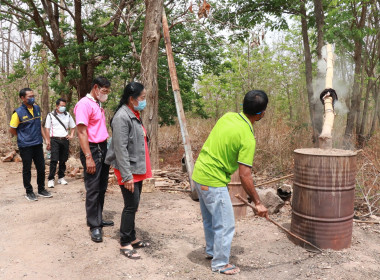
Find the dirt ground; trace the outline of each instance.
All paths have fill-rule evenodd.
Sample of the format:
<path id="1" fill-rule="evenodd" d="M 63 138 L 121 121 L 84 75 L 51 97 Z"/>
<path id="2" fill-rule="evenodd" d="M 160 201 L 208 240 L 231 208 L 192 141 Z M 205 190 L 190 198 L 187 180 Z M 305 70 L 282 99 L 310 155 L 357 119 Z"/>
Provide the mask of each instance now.
<path id="1" fill-rule="evenodd" d="M 210 272 L 210 262 L 204 257 L 204 240 L 201 216 L 198 203 L 193 201 L 184 193 L 173 193 L 157 191 L 143 194 L 136 222 L 138 237 L 152 242 L 152 247 L 140 251 L 142 260 L 130 260 L 119 254 L 118 231 L 123 203 L 121 193 L 117 186 L 111 186 L 107 192 L 104 213 L 106 219 L 115 220 L 115 227 L 104 228 L 104 242 L 98 244 L 91 241 L 88 229 L 85 222 L 84 189 L 83 180 L 68 179 L 70 185 L 64 186 L 58 185 L 51 190 L 54 197 L 47 199 L 41 198 L 36 202 L 27 201 L 24 197 L 21 172 L 22 164 L 13 163 L 0 163 L 0 253 L 0 279 L 190 279 L 367 279 L 380 279 L 380 225 L 354 224 L 352 247 L 341 251 L 326 250 L 321 254 L 315 254 L 293 244 L 278 228 L 262 219 L 250 215 L 236 223 L 236 233 L 232 245 L 231 262 L 239 266 L 242 272 L 236 276 L 225 276 Z M 287 209 L 280 214 L 271 217 L 286 227 L 290 222 L 290 210 Z M 33 171 L 32 183 L 35 188 L 35 171 Z"/>

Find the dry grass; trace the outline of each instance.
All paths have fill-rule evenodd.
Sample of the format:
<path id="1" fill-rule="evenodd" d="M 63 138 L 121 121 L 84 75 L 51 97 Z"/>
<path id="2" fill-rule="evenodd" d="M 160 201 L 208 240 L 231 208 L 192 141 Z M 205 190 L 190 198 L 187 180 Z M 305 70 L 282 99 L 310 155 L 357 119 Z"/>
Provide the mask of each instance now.
<path id="1" fill-rule="evenodd" d="M 254 172 L 259 175 L 266 176 L 275 176 L 292 172 L 293 164 L 293 150 L 302 147 L 309 147 L 311 144 L 307 126 L 290 127 L 283 119 L 265 117 L 262 121 L 255 123 L 254 130 L 256 141 L 256 151 L 254 163 Z M 159 129 L 159 142 L 161 163 L 161 167 L 169 165 L 174 165 L 179 164 L 183 154 L 182 139 L 178 123 L 173 126 L 164 126 Z M 187 118 L 187 125 L 195 160 L 214 125 L 215 121 L 210 119 L 206 120 L 202 119 Z"/>
<path id="2" fill-rule="evenodd" d="M 253 167 L 253 171 L 257 176 L 265 178 L 270 178 L 291 173 L 293 169 L 293 151 L 298 148 L 312 147 L 311 138 L 310 127 L 304 124 L 296 126 L 290 124 L 284 119 L 267 114 L 265 118 L 254 125 L 255 136 L 256 140 L 256 152 Z M 357 177 L 356 206 L 364 217 L 374 214 L 380 215 L 380 132 L 377 132 L 366 145 L 361 153 L 359 153 L 357 162 L 358 170 Z M 184 153 L 180 128 L 177 122 L 177 125 L 159 127 L 160 168 L 166 168 L 172 166 L 177 167 L 181 167 L 181 159 Z M 211 118 L 207 120 L 194 118 L 187 118 L 187 126 L 190 137 L 194 158 L 196 159 L 203 145 L 215 123 Z M 5 119 L 4 112 L 0 116 L 0 131 L 2 147 L 16 147 L 16 139 L 10 137 L 8 130 L 9 126 Z M 79 157 L 79 142 L 76 136 L 71 143 L 70 151 L 73 156 Z M 336 139 L 340 133 L 338 130 L 342 126 L 336 126 Z"/>
<path id="3" fill-rule="evenodd" d="M 312 147 L 310 129 L 307 125 L 291 126 L 286 120 L 268 116 L 261 121 L 256 123 L 254 126 L 256 142 L 256 152 L 253 166 L 253 170 L 256 176 L 266 178 L 290 174 L 293 170 L 293 151 L 298 148 Z M 357 176 L 356 207 L 363 216 L 367 216 L 380 213 L 380 133 L 376 133 L 372 138 L 362 152 L 358 154 L 357 161 L 358 171 Z M 161 160 L 160 167 L 163 168 L 170 166 L 174 166 L 179 167 L 183 152 L 182 141 L 179 124 L 172 126 L 164 126 L 159 129 L 159 138 L 160 156 Z M 195 159 L 208 136 L 215 123 L 213 120 L 195 119 L 187 118 L 188 130 Z M 335 132 L 337 138 L 341 133 L 339 125 Z M 336 138 L 336 146 L 341 142 Z"/>
<path id="4" fill-rule="evenodd" d="M 368 144 L 358 156 L 358 172 L 356 178 L 356 192 L 357 208 L 362 211 L 362 216 L 368 216 L 377 214 L 380 214 L 380 143 L 380 134 L 379 132 L 371 138 Z"/>
<path id="5" fill-rule="evenodd" d="M 255 123 L 256 152 L 253 167 L 255 173 L 264 176 L 271 177 L 281 175 L 285 175 L 292 172 L 293 166 L 293 151 L 298 148 L 305 147 L 311 147 L 312 145 L 308 126 L 306 125 L 290 126 L 288 122 L 280 118 L 265 118 L 256 124 Z"/>
<path id="6" fill-rule="evenodd" d="M 192 118 L 187 118 L 187 127 L 188 133 L 190 137 L 190 142 L 192 146 L 192 150 L 196 152 L 200 150 L 208 136 L 215 123 L 213 120 L 198 119 Z M 182 138 L 179 124 L 176 121 L 176 125 L 168 126 L 164 126 L 160 127 L 159 132 L 159 143 L 160 150 L 165 151 L 175 150 L 181 148 L 182 148 Z"/>

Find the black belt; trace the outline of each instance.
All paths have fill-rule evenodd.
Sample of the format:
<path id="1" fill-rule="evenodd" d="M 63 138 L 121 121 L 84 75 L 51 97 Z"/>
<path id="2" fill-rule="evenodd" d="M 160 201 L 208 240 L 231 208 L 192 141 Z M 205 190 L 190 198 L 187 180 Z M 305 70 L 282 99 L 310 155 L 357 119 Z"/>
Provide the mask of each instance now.
<path id="1" fill-rule="evenodd" d="M 69 140 L 65 137 L 51 137 L 52 139 L 63 140 Z"/>
<path id="2" fill-rule="evenodd" d="M 106 151 L 107 141 L 106 139 L 105 141 L 98 143 L 89 142 L 89 147 L 92 148 L 97 148 L 97 150 L 101 158 L 106 155 L 103 153 Z M 91 153 L 93 153 L 92 150 Z"/>
<path id="3" fill-rule="evenodd" d="M 97 143 L 89 142 L 89 146 L 99 146 L 107 144 L 107 140 L 104 141 L 99 143 Z"/>

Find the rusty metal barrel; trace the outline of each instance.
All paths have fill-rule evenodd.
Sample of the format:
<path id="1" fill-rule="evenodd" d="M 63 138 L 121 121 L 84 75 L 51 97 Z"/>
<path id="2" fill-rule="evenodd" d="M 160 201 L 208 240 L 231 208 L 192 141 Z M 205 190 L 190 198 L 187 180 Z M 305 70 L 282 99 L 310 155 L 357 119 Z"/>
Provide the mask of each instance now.
<path id="1" fill-rule="evenodd" d="M 351 243 L 354 211 L 354 201 L 356 166 L 356 153 L 352 151 L 335 149 L 326 150 L 314 148 L 308 149 L 298 149 L 294 151 L 294 180 L 292 204 L 292 209 L 291 232 L 301 237 L 322 249 L 330 249 L 339 250 L 350 247 Z"/>
<path id="2" fill-rule="evenodd" d="M 246 199 L 247 195 L 244 189 L 243 189 L 239 175 L 239 170 L 236 170 L 231 176 L 231 181 L 228 185 L 229 194 L 230 196 L 233 207 L 234 212 L 235 220 L 239 220 L 247 216 L 247 206 L 241 201 L 234 196 L 237 194 Z"/>

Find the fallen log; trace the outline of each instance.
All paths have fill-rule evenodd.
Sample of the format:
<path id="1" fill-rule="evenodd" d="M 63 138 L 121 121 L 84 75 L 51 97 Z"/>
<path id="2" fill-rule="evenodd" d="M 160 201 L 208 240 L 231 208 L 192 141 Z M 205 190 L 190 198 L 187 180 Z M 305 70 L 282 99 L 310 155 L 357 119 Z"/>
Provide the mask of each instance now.
<path id="1" fill-rule="evenodd" d="M 359 223 L 375 224 L 380 224 L 380 221 L 363 221 L 361 220 L 353 219 L 354 222 Z"/>

